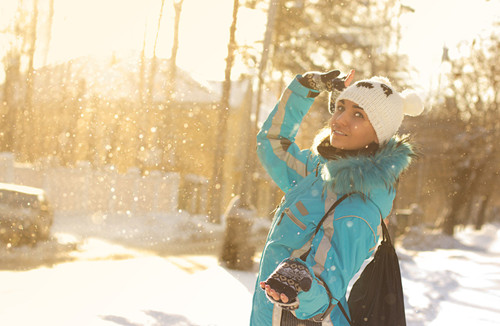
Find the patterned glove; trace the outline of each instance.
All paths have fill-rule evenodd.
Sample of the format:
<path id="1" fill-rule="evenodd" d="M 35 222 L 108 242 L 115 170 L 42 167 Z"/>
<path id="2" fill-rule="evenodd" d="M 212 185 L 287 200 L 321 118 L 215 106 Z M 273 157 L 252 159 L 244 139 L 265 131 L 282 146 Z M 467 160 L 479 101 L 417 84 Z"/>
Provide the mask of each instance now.
<path id="1" fill-rule="evenodd" d="M 299 301 L 297 296 L 300 291 L 309 291 L 311 287 L 313 279 L 306 265 L 303 264 L 300 260 L 294 259 L 285 259 L 275 270 L 266 281 L 265 284 L 269 285 L 272 289 L 279 293 L 285 294 L 289 299 L 287 303 L 282 302 L 281 300 L 277 301 L 266 293 L 266 295 L 271 302 L 279 304 L 283 309 L 290 310 L 296 310 L 299 306 Z"/>
<path id="2" fill-rule="evenodd" d="M 335 100 L 346 87 L 346 84 L 349 85 L 354 77 L 354 70 L 351 70 L 346 76 L 339 77 L 340 73 L 340 70 L 333 70 L 325 73 L 315 72 L 307 72 L 298 80 L 301 84 L 309 88 L 314 89 L 318 91 L 329 91 L 329 111 L 332 115 L 335 110 Z"/>
<path id="3" fill-rule="evenodd" d="M 301 84 L 307 87 L 321 92 L 324 91 L 332 92 L 333 91 L 342 91 L 345 87 L 345 81 L 348 76 L 339 77 L 341 71 L 337 70 L 333 70 L 325 73 L 315 72 L 306 72 L 300 79 Z"/>

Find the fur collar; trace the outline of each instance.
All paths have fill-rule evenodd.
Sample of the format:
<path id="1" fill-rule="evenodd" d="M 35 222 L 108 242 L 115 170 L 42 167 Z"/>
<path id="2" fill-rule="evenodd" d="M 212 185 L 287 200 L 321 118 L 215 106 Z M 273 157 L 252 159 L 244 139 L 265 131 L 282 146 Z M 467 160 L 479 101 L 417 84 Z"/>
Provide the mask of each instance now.
<path id="1" fill-rule="evenodd" d="M 384 188 L 389 191 L 393 189 L 400 175 L 409 165 L 412 159 L 415 155 L 414 151 L 407 138 L 400 139 L 393 137 L 384 146 L 380 148 L 372 155 L 347 156 L 326 162 L 322 168 L 322 178 L 325 182 L 326 187 L 338 194 L 344 194 L 352 192 L 359 192 L 368 196 L 374 189 Z"/>

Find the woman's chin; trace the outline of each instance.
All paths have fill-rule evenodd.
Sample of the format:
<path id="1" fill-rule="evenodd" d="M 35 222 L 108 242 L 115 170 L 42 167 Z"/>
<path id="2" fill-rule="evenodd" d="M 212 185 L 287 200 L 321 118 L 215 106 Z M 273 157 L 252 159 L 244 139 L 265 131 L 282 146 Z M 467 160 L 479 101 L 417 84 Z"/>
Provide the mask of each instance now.
<path id="1" fill-rule="evenodd" d="M 337 138 L 340 136 L 332 136 L 334 137 L 330 137 L 330 142 L 331 146 L 336 148 L 338 149 L 345 150 L 345 144 L 342 144 L 344 143 Z"/>

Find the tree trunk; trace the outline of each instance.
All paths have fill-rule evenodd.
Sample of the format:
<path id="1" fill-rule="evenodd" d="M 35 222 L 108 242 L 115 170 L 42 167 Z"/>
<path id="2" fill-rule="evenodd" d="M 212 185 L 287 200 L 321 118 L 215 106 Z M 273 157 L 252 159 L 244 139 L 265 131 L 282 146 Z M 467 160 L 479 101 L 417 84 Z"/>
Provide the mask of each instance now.
<path id="1" fill-rule="evenodd" d="M 253 183 L 253 176 L 256 169 L 257 159 L 255 151 L 255 136 L 258 126 L 260 112 L 260 108 L 262 100 L 262 92 L 264 85 L 264 77 L 267 66 L 276 17 L 277 9 L 280 0 L 271 0 L 269 4 L 266 30 L 263 43 L 262 56 L 259 64 L 258 79 L 258 88 L 256 97 L 256 101 L 252 101 L 255 108 L 255 120 L 253 125 L 249 119 L 248 128 L 248 132 L 249 138 L 247 143 L 249 147 L 244 151 L 246 164 L 242 172 L 241 199 L 242 205 L 247 207 L 251 206 L 252 201 L 255 201 L 255 187 L 252 187 Z"/>
<path id="2" fill-rule="evenodd" d="M 49 12 L 47 25 L 46 30 L 46 39 L 47 37 L 46 43 L 44 48 L 43 59 L 43 65 L 45 66 L 47 62 L 49 50 L 50 50 L 50 44 L 52 35 L 51 30 L 52 32 L 52 28 L 54 13 L 54 0 L 50 0 L 49 3 Z"/>
<path id="3" fill-rule="evenodd" d="M 255 168 L 256 154 L 254 150 L 256 146 L 255 127 L 251 117 L 252 117 L 254 99 L 253 86 L 249 78 L 249 82 L 247 92 L 245 96 L 245 111 L 241 120 L 242 140 L 242 146 L 238 147 L 239 156 L 241 159 L 241 169 L 240 178 L 235 186 L 236 193 L 240 194 L 240 203 L 241 207 L 248 208 L 252 206 L 252 200 L 253 196 L 252 194 L 253 186 L 252 179 Z"/>
<path id="4" fill-rule="evenodd" d="M 158 143 L 162 151 L 162 169 L 175 169 L 176 160 L 175 155 L 179 155 L 174 151 L 170 150 L 170 153 L 167 153 L 169 142 L 174 140 L 172 120 L 173 121 L 175 101 L 174 97 L 176 92 L 177 66 L 176 61 L 179 44 L 179 27 L 183 3 L 184 0 L 174 0 L 173 5 L 174 5 L 175 15 L 173 35 L 173 41 L 169 63 L 169 68 L 167 72 L 166 86 L 164 90 L 165 100 L 166 106 L 161 115 L 161 130 Z"/>
<path id="5" fill-rule="evenodd" d="M 20 69 L 21 57 L 19 52 L 15 48 L 11 48 L 3 59 L 5 76 L 3 87 L 3 112 L 2 112 L 4 119 L 2 126 L 2 130 L 4 131 L 2 151 L 12 152 L 19 146 L 15 143 L 20 140 L 15 135 L 15 131 L 18 126 L 17 123 L 17 119 L 19 103 L 17 94 L 21 79 Z"/>
<path id="6" fill-rule="evenodd" d="M 460 212 L 463 206 L 466 202 L 466 198 L 468 193 L 467 188 L 468 176 L 470 172 L 468 169 L 462 169 L 457 172 L 455 181 L 457 189 L 452 199 L 451 204 L 451 209 L 445 218 L 442 229 L 443 233 L 450 236 L 454 236 L 454 227 L 458 224 Z"/>
<path id="7" fill-rule="evenodd" d="M 28 126 L 24 130 L 26 134 L 22 136 L 25 141 L 23 148 L 24 155 L 29 161 L 33 161 L 36 156 L 35 150 L 40 149 L 39 138 L 34 136 L 40 134 L 40 126 L 38 121 L 36 121 L 35 113 L 33 103 L 34 73 L 34 56 L 36 47 L 37 35 L 38 7 L 38 0 L 33 0 L 33 12 L 31 20 L 31 23 L 28 35 L 29 42 L 28 55 L 28 65 L 26 81 L 25 108 L 27 115 L 27 121 Z"/>
<path id="8" fill-rule="evenodd" d="M 213 170 L 209 194 L 209 209 L 208 214 L 211 222 L 219 224 L 222 212 L 223 190 L 224 181 L 223 178 L 223 169 L 225 154 L 225 146 L 227 123 L 229 115 L 229 105 L 231 85 L 231 72 L 235 55 L 236 44 L 235 37 L 238 11 L 239 7 L 239 0 L 234 0 L 233 9 L 233 18 L 230 30 L 230 39 L 228 45 L 228 55 L 226 59 L 225 78 L 223 85 L 221 99 L 218 108 L 219 116 L 217 128 L 216 147 L 214 154 L 213 165 Z"/>
<path id="9" fill-rule="evenodd" d="M 258 126 L 262 93 L 262 91 L 264 84 L 264 75 L 267 65 L 271 45 L 272 37 L 274 30 L 275 22 L 276 18 L 277 8 L 279 4 L 279 0 L 271 0 L 269 4 L 268 13 L 268 18 L 265 35 L 263 43 L 263 47 L 261 60 L 259 65 L 258 80 L 258 85 L 257 100 L 255 104 L 255 129 L 258 130 Z"/>
<path id="10" fill-rule="evenodd" d="M 177 70 L 176 64 L 176 60 L 179 44 L 179 26 L 182 8 L 183 2 L 185 0 L 178 0 L 174 2 L 175 17 L 174 26 L 173 43 L 171 52 L 170 63 L 169 61 L 170 67 L 168 71 L 167 90 L 167 103 L 171 100 L 172 96 L 175 92 L 176 86 L 176 74 Z"/>
<path id="11" fill-rule="evenodd" d="M 153 53 L 151 62 L 149 79 L 148 88 L 147 98 L 148 98 L 148 107 L 151 111 L 153 102 L 154 84 L 157 68 L 156 51 L 159 34 L 162 19 L 163 11 L 165 0 L 162 0 L 159 15 L 157 27 L 153 49 Z"/>
<path id="12" fill-rule="evenodd" d="M 491 196 L 490 194 L 487 195 L 482 197 L 480 203 L 480 207 L 477 216 L 475 227 L 476 230 L 481 230 L 482 227 L 486 221 L 486 208 L 488 207 L 488 203 Z"/>
<path id="13" fill-rule="evenodd" d="M 459 212 L 459 200 L 455 197 L 451 206 L 451 210 L 450 211 L 445 218 L 442 229 L 443 233 L 447 235 L 452 236 L 454 235 L 454 229 L 457 224 L 457 216 Z"/>
<path id="14" fill-rule="evenodd" d="M 142 108 L 144 107 L 145 99 L 145 88 L 146 74 L 145 76 L 146 68 L 146 58 L 145 54 L 146 42 L 146 30 L 145 28 L 143 39 L 143 43 L 141 52 L 140 57 L 139 78 L 139 90 L 138 94 L 139 98 L 138 99 Z"/>

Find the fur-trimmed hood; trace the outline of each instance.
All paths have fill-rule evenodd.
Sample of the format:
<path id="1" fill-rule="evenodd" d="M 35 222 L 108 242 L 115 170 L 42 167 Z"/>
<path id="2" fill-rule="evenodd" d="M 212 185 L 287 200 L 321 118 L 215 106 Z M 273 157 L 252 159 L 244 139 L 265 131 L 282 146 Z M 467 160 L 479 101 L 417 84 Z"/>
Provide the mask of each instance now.
<path id="1" fill-rule="evenodd" d="M 399 139 L 393 136 L 385 145 L 380 148 L 372 155 L 363 155 L 342 157 L 334 160 L 331 160 L 324 164 L 321 173 L 326 186 L 338 194 L 344 194 L 352 192 L 358 192 L 368 196 L 375 189 L 385 188 L 389 191 L 393 189 L 400 175 L 409 165 L 415 154 L 413 149 L 407 138 Z"/>

